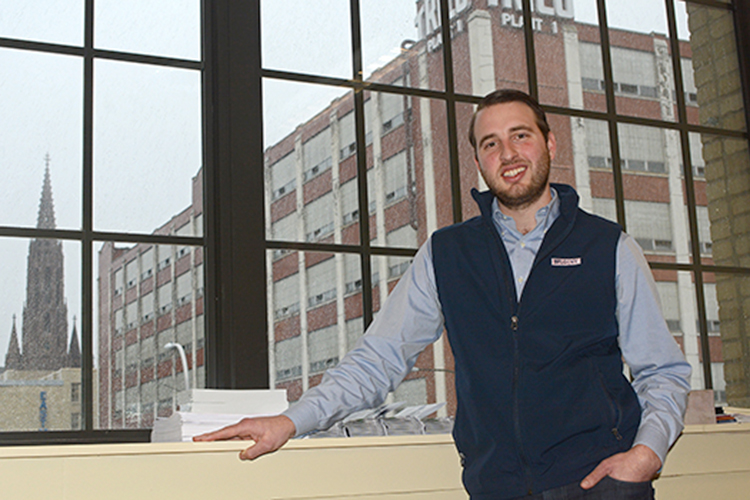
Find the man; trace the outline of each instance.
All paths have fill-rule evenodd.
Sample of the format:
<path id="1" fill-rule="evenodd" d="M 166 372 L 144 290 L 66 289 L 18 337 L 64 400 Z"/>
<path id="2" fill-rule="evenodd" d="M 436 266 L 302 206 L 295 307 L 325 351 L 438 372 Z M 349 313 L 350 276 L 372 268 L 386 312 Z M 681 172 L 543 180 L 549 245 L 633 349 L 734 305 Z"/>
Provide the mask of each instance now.
<path id="1" fill-rule="evenodd" d="M 661 467 L 668 449 L 681 431 L 691 370 L 665 326 L 649 267 L 636 243 L 615 224 L 577 209 L 578 198 L 572 187 L 549 183 L 550 163 L 556 153 L 557 143 L 537 102 L 522 92 L 501 89 L 482 99 L 472 120 L 469 133 L 477 166 L 491 191 L 472 193 L 482 212 L 478 217 L 437 231 L 416 255 L 413 263 L 357 346 L 313 388 L 282 416 L 248 420 L 196 439 L 250 438 L 257 442 L 240 455 L 248 460 L 280 448 L 290 437 L 326 427 L 355 410 L 379 404 L 410 371 L 420 352 L 446 330 L 455 358 L 458 407 L 453 434 L 464 466 L 463 482 L 474 499 L 547 498 L 653 498 L 651 480 Z M 623 376 L 623 356 L 634 376 L 632 384 Z"/>

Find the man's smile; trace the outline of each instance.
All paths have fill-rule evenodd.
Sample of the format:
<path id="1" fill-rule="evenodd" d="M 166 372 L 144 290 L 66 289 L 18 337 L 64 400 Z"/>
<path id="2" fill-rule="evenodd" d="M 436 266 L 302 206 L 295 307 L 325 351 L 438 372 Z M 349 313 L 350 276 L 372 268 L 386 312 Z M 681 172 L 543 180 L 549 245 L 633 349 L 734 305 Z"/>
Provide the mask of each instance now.
<path id="1" fill-rule="evenodd" d="M 515 177 L 524 172 L 527 168 L 527 166 L 523 165 L 503 171 L 501 175 L 505 178 L 508 179 Z"/>

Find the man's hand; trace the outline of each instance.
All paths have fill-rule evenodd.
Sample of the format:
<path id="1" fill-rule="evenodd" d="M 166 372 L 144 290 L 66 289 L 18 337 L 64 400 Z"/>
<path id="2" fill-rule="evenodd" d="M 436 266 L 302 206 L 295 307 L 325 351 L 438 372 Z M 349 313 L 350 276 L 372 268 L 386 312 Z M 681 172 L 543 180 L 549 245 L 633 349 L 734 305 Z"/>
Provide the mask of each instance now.
<path id="1" fill-rule="evenodd" d="M 276 451 L 295 435 L 296 431 L 295 425 L 288 417 L 280 415 L 272 417 L 245 418 L 236 424 L 225 427 L 216 431 L 193 437 L 193 441 L 210 441 L 239 439 L 244 440 L 252 439 L 256 443 L 240 453 L 240 460 L 252 460 L 262 455 Z"/>
<path id="2" fill-rule="evenodd" d="M 641 482 L 651 480 L 661 466 L 661 460 L 651 449 L 644 445 L 636 445 L 628 451 L 614 455 L 604 460 L 587 476 L 583 479 L 580 485 L 583 489 L 590 489 L 606 476 L 622 481 L 633 482 Z"/>

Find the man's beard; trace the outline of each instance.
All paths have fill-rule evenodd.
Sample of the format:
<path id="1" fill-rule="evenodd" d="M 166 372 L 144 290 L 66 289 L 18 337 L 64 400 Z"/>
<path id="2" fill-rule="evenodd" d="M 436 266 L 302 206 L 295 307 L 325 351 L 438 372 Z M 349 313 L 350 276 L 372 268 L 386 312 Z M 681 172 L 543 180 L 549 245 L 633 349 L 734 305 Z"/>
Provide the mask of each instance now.
<path id="1" fill-rule="evenodd" d="M 532 173 L 531 183 L 522 191 L 514 194 L 512 191 L 516 186 L 510 186 L 511 189 L 503 192 L 493 179 L 487 179 L 483 171 L 480 170 L 486 182 L 490 189 L 502 205 L 508 208 L 515 209 L 521 209 L 531 205 L 539 199 L 544 193 L 548 183 L 550 171 L 550 158 L 548 150 L 540 159 Z"/>

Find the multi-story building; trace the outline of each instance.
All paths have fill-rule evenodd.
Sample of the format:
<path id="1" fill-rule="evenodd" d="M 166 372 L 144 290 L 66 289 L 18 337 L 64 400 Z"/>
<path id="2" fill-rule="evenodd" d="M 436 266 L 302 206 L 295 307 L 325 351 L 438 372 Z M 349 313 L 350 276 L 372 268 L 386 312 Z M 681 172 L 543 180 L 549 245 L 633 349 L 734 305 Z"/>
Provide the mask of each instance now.
<path id="1" fill-rule="evenodd" d="M 182 403 L 186 403 L 184 369 L 177 350 L 165 346 L 170 343 L 181 344 L 187 355 L 190 387 L 205 388 L 203 298 L 203 256 L 201 247 L 141 244 L 129 246 L 106 242 L 100 248 L 98 256 L 99 277 L 98 281 L 99 321 L 98 335 L 99 363 L 98 369 L 99 425 L 103 428 L 134 427 L 151 427 L 155 416 L 168 416 Z M 155 234 L 189 236 L 202 234 L 202 171 L 193 180 L 193 204 L 155 231 Z"/>

